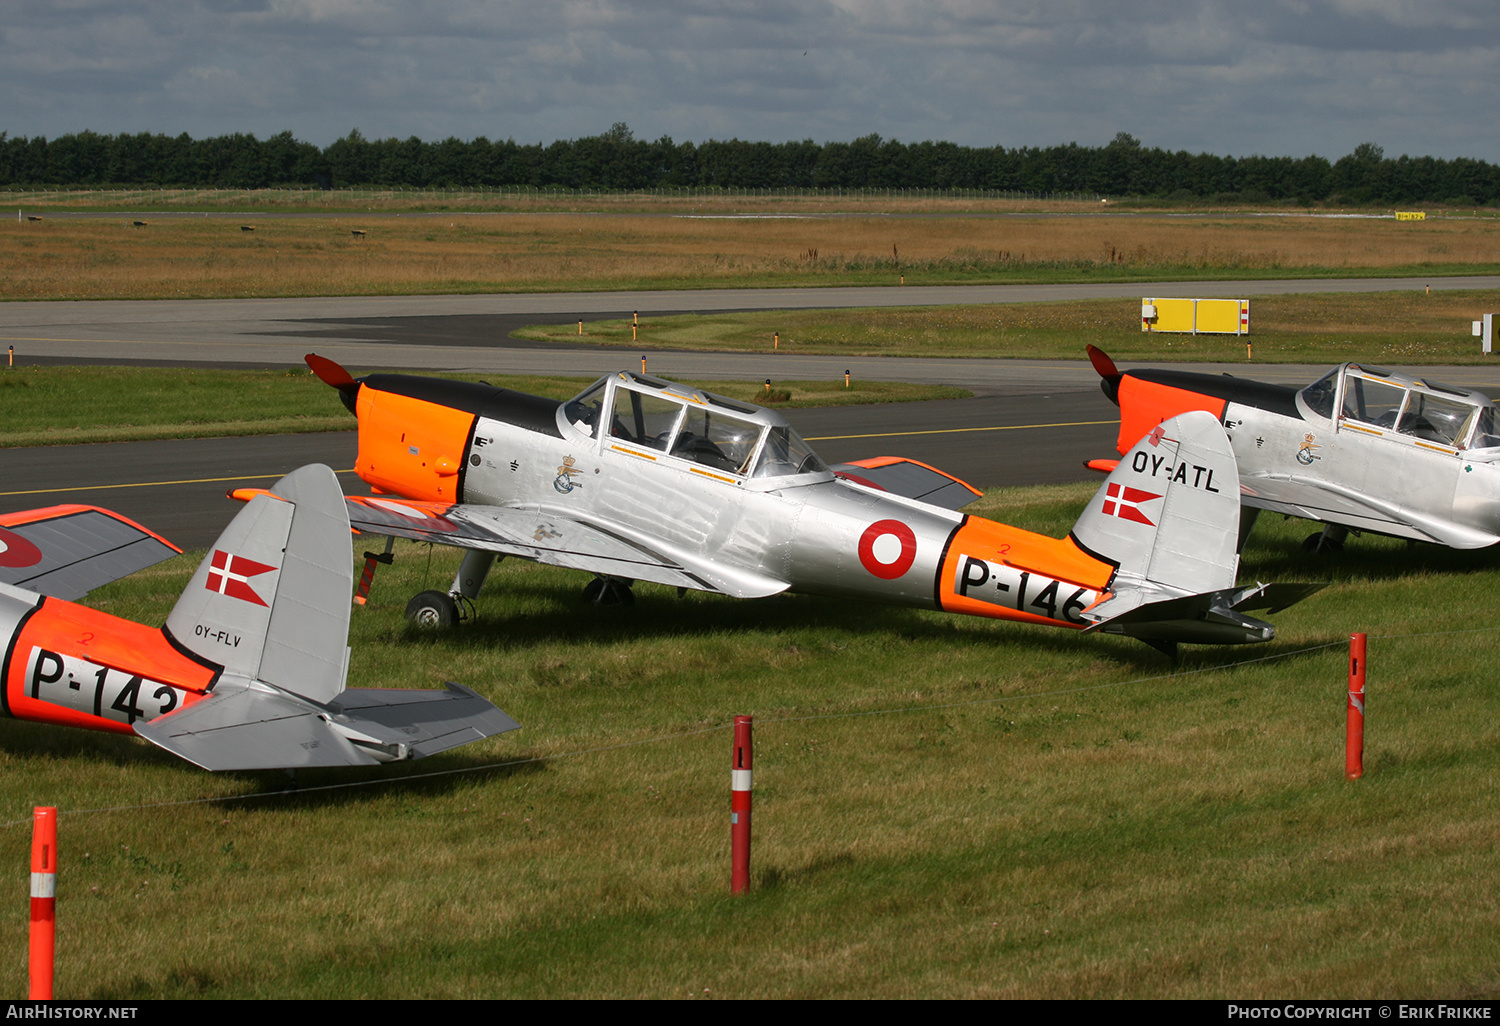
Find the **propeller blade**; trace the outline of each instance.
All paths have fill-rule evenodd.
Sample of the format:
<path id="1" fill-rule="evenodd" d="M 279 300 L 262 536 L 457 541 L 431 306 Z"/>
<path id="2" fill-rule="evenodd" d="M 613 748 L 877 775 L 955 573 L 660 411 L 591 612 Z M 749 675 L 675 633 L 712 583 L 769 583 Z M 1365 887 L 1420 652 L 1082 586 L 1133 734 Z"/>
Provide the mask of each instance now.
<path id="1" fill-rule="evenodd" d="M 1112 359 L 1102 350 L 1090 344 L 1086 349 L 1092 365 L 1101 378 L 1101 388 L 1106 397 L 1115 405 L 1119 405 L 1119 387 L 1123 376 L 1118 370 Z"/>
<path id="2" fill-rule="evenodd" d="M 1120 373 L 1110 356 L 1102 350 L 1090 344 L 1086 347 L 1089 358 L 1096 372 L 1104 379 L 1118 378 Z"/>
<path id="3" fill-rule="evenodd" d="M 347 370 L 333 360 L 310 353 L 305 355 L 305 361 L 314 374 L 325 383 L 343 392 L 357 391 L 358 383 Z"/>

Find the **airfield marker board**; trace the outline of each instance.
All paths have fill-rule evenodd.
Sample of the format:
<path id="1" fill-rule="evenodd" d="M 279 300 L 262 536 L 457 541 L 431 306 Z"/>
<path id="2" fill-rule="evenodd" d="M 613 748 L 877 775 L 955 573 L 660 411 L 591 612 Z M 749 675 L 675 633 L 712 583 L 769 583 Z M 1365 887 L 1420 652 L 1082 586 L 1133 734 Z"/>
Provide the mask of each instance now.
<path id="1" fill-rule="evenodd" d="M 1248 335 L 1250 331 L 1250 300 L 1149 298 L 1142 299 L 1141 322 L 1143 332 L 1167 332 L 1171 333 Z"/>

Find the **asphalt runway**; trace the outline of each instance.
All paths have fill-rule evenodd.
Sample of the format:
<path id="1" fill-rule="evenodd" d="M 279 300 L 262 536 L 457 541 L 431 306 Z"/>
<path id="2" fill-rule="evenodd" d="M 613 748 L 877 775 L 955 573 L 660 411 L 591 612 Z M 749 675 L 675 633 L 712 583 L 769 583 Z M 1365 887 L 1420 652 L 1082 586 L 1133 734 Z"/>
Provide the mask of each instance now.
<path id="1" fill-rule="evenodd" d="M 46 302 L 0 303 L 0 347 L 14 346 L 18 357 L 110 363 L 153 361 L 282 367 L 299 365 L 309 348 L 359 371 L 378 368 L 598 375 L 639 362 L 635 349 L 518 344 L 508 333 L 523 323 L 566 323 L 626 316 L 726 311 L 1008 303 L 1169 295 L 1250 297 L 1296 293 L 1471 289 L 1500 289 L 1500 275 L 1426 279 L 1385 278 L 1083 284 L 675 290 L 639 293 L 625 292 L 227 300 Z M 700 353 L 650 353 L 653 372 L 705 378 L 832 377 L 848 371 L 870 379 L 950 382 L 983 389 L 1010 384 L 1016 372 L 1034 374 L 1023 363 L 1043 363 L 1042 384 L 1052 386 L 1071 369 L 1074 383 L 1086 381 L 1087 367 L 1082 363 L 972 360 L 820 357 L 783 352 L 756 354 Z"/>
<path id="2" fill-rule="evenodd" d="M 522 324 L 697 311 L 1014 302 L 1155 294 L 1247 295 L 1424 288 L 1417 278 L 915 288 L 858 288 L 184 301 L 0 303 L 0 346 L 15 345 L 19 362 L 299 366 L 304 352 L 317 351 L 360 373 L 379 368 L 438 373 L 447 370 L 593 375 L 639 366 L 640 353 L 632 349 L 524 342 L 507 336 Z M 647 351 L 649 373 L 670 378 L 837 378 L 848 369 L 860 378 L 954 384 L 973 390 L 975 399 L 787 411 L 788 418 L 830 463 L 881 454 L 921 459 L 986 489 L 1091 479 L 1082 461 L 1113 454 L 1115 408 L 1104 399 L 1088 362 L 962 359 L 844 358 L 800 355 Z M 356 443 L 351 433 L 148 442 L 0 450 L 0 512 L 71 502 L 115 508 L 188 549 L 209 545 L 237 506 L 223 496 L 230 487 L 265 485 L 305 462 L 322 462 L 342 471 L 353 467 Z M 1315 379 L 1322 367 L 1228 363 L 1195 367 L 1299 385 Z M 1481 367 L 1423 368 L 1422 373 L 1454 385 L 1500 393 L 1500 372 Z M 1432 288 L 1500 288 L 1500 277 L 1434 278 Z M 350 473 L 345 488 L 359 488 Z"/>

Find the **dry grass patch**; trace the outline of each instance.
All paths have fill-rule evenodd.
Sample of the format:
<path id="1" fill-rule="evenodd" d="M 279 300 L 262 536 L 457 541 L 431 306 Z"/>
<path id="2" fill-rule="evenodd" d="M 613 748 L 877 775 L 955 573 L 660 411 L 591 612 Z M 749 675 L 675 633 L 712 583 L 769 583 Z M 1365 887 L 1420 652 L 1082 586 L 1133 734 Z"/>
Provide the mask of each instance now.
<path id="1" fill-rule="evenodd" d="M 124 216 L 14 223 L 0 225 L 0 268 L 7 298 L 147 298 L 448 293 L 729 286 L 872 284 L 931 284 L 991 281 L 1150 280 L 1187 275 L 1205 277 L 1396 273 L 1462 274 L 1500 266 L 1500 220 L 1436 219 L 1423 222 L 1302 217 L 1246 218 L 1097 217 L 850 216 L 659 216 L 632 214 L 455 214 L 407 216 L 373 213 L 258 219 L 253 234 L 224 218 L 163 217 L 137 228 Z"/>

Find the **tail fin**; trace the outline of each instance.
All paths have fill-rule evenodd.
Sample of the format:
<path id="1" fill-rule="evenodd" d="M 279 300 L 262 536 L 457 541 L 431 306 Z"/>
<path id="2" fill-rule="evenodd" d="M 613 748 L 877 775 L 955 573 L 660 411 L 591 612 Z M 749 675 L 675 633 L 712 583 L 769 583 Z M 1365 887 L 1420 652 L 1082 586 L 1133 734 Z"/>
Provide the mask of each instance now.
<path id="1" fill-rule="evenodd" d="M 1236 549 L 1240 509 L 1240 490 L 1236 461 L 1224 431 L 1212 415 L 1196 410 L 1168 420 L 1143 438 L 1121 459 L 1075 525 L 1072 534 L 1077 544 L 1117 565 L 1119 579 L 1140 578 L 1187 594 L 1233 586 L 1238 563 Z"/>
<path id="2" fill-rule="evenodd" d="M 1225 433 L 1212 414 L 1193 410 L 1171 418 L 1140 439 L 1120 461 L 1073 528 L 1072 538 L 1081 548 L 1116 565 L 1110 597 L 1085 612 L 1096 630 L 1130 635 L 1169 651 L 1176 642 L 1239 643 L 1269 640 L 1275 635 L 1271 624 L 1243 615 L 1238 608 L 1266 608 L 1264 588 L 1236 588 L 1240 490 L 1236 461 Z M 1277 597 L 1304 597 L 1317 587 L 1277 591 Z"/>
<path id="3" fill-rule="evenodd" d="M 164 630 L 178 646 L 223 669 L 212 694 L 177 711 L 134 726 L 138 735 L 209 770 L 250 770 L 369 764 L 420 757 L 520 726 L 478 694 L 451 684 L 446 691 L 377 689 L 345 691 L 347 637 L 353 579 L 349 524 L 343 494 L 331 469 L 317 464 L 299 469 L 250 501 L 218 539 L 171 613 Z"/>
<path id="4" fill-rule="evenodd" d="M 347 638 L 353 580 L 349 545 L 350 531 L 342 493 L 331 468 L 312 464 L 291 473 L 274 486 L 274 495 L 260 495 L 245 507 L 220 536 L 167 619 L 166 628 L 178 644 L 210 662 L 223 665 L 226 673 L 264 682 L 314 702 L 327 703 L 343 690 L 347 663 Z"/>

